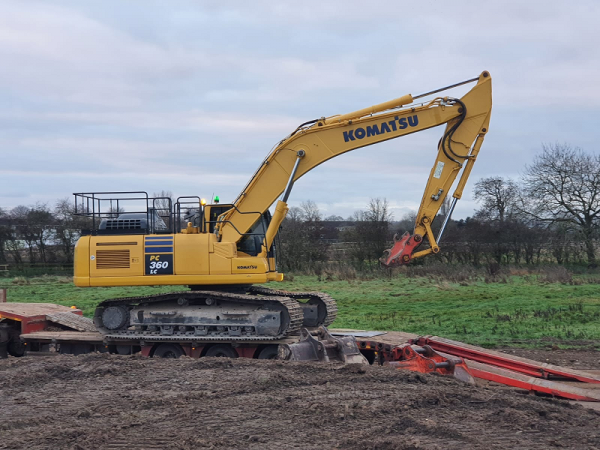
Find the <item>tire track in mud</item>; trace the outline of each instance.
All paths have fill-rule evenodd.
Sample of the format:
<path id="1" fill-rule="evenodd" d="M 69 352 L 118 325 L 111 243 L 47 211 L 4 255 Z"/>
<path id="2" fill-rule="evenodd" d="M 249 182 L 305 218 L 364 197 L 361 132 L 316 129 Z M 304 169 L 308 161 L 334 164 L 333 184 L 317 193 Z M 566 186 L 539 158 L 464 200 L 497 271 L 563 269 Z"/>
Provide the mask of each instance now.
<path id="1" fill-rule="evenodd" d="M 555 400 L 526 396 L 510 391 L 470 386 L 448 378 L 397 371 L 386 367 L 339 366 L 275 361 L 217 358 L 162 360 L 138 357 L 94 354 L 0 360 L 0 448 L 70 448 L 74 449 L 175 448 L 321 449 L 325 448 L 362 449 L 444 449 L 547 448 L 551 446 L 574 448 L 600 448 L 600 414 L 582 407 Z"/>

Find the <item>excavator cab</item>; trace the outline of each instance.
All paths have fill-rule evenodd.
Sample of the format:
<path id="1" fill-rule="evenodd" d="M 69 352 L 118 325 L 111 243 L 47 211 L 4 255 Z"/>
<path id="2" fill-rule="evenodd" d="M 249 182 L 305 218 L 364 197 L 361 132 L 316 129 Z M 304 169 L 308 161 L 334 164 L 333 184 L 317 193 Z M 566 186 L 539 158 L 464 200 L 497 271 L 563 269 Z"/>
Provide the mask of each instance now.
<path id="1" fill-rule="evenodd" d="M 271 213 L 267 210 L 254 224 L 241 240 L 238 243 L 237 250 L 252 256 L 257 256 L 261 251 L 264 244 L 264 240 L 268 227 L 271 222 Z M 275 243 L 268 252 L 268 257 L 274 257 L 274 251 Z"/>
<path id="2" fill-rule="evenodd" d="M 214 233 L 219 223 L 219 217 L 231 209 L 233 205 L 206 205 L 204 215 L 206 225 L 205 225 L 204 229 L 210 233 Z"/>

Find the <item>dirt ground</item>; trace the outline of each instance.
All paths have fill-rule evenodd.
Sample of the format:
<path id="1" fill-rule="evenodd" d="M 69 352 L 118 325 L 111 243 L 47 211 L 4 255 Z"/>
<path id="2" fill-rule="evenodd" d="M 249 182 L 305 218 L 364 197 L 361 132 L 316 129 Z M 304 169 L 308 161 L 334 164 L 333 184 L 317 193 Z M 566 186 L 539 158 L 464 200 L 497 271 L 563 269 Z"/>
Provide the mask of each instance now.
<path id="1" fill-rule="evenodd" d="M 316 449 L 434 449 L 579 448 L 583 449 L 600 448 L 600 413 L 580 406 L 557 400 L 525 395 L 509 390 L 470 386 L 450 378 L 399 371 L 387 367 L 337 366 L 257 360 L 213 358 L 168 360 L 100 354 L 82 356 L 30 357 L 0 360 L 0 448 L 61 449 L 165 448 Z"/>
<path id="2" fill-rule="evenodd" d="M 553 350 L 549 349 L 518 349 L 504 348 L 499 350 L 501 351 L 521 357 L 527 358 L 546 363 L 564 366 L 579 370 L 600 370 L 600 351 L 592 349 L 561 349 L 557 348 Z"/>

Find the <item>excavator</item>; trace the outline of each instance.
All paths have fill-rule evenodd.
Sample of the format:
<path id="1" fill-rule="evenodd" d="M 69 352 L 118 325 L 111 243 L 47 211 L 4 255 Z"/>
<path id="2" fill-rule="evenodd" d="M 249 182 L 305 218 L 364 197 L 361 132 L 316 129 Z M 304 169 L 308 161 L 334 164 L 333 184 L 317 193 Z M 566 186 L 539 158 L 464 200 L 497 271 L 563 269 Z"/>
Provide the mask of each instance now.
<path id="1" fill-rule="evenodd" d="M 84 216 L 90 225 L 82 234 L 75 247 L 74 284 L 80 287 L 109 286 L 188 286 L 189 290 L 139 297 L 104 300 L 96 309 L 94 323 L 98 330 L 110 339 L 153 339 L 200 342 L 268 342 L 299 334 L 305 330 L 326 327 L 336 319 L 336 301 L 323 293 L 293 293 L 257 286 L 284 280 L 276 265 L 278 247 L 275 239 L 288 211 L 288 201 L 295 182 L 317 166 L 343 153 L 445 124 L 416 219 L 413 233 L 394 237 L 394 244 L 381 259 L 382 266 L 393 267 L 409 263 L 412 259 L 438 253 L 441 234 L 464 188 L 489 128 L 492 102 L 491 75 L 485 70 L 478 77 L 415 96 L 407 95 L 350 113 L 320 118 L 303 123 L 276 145 L 235 200 L 231 204 L 209 203 L 199 197 L 180 197 L 175 201 L 167 197 L 150 197 L 144 192 L 75 193 L 76 214 Z M 449 212 L 438 236 L 433 235 L 432 222 L 460 173 Z M 433 95 L 468 83 L 475 84 L 462 98 Z M 269 209 L 279 197 L 271 216 Z"/>

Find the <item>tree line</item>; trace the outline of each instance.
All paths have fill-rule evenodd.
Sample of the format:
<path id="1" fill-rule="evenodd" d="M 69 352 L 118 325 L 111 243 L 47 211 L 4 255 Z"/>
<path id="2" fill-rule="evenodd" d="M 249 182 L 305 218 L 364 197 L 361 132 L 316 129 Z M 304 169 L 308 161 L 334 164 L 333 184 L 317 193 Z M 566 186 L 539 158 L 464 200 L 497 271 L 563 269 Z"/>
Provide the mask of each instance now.
<path id="1" fill-rule="evenodd" d="M 542 151 L 526 169 L 519 181 L 501 177 L 482 178 L 475 183 L 473 193 L 479 207 L 471 217 L 459 220 L 450 220 L 441 241 L 442 252 L 434 257 L 445 262 L 479 265 L 494 262 L 501 264 L 536 264 L 542 262 L 597 264 L 597 250 L 600 227 L 600 157 L 563 144 L 543 145 Z M 339 216 L 323 217 L 316 204 L 308 201 L 291 208 L 282 226 L 277 247 L 281 268 L 290 271 L 310 270 L 320 264 L 334 261 L 359 267 L 374 266 L 385 250 L 391 246 L 393 235 L 413 231 L 415 214 L 410 214 L 395 222 L 386 199 L 375 198 L 362 210 L 345 219 Z M 52 208 L 45 204 L 17 207 L 10 210 L 0 209 L 0 263 L 72 263 L 74 247 L 81 229 L 90 227 L 87 218 L 73 215 L 74 206 L 68 198 L 57 202 Z M 447 202 L 433 222 L 433 229 L 436 236 L 448 210 Z"/>
<path id="2" fill-rule="evenodd" d="M 444 262 L 468 264 L 537 264 L 543 262 L 587 264 L 592 267 L 597 267 L 597 251 L 600 226 L 600 156 L 588 154 L 578 148 L 573 148 L 565 144 L 543 145 L 542 151 L 526 169 L 519 180 L 500 177 L 482 178 L 474 184 L 474 197 L 479 206 L 472 217 L 449 221 L 441 241 L 442 251 L 434 257 Z M 284 269 L 293 270 L 312 267 L 321 263 L 332 261 L 347 263 L 360 267 L 374 263 L 391 244 L 393 235 L 413 231 L 415 215 L 411 214 L 394 223 L 387 199 L 372 199 L 365 210 L 356 213 L 345 221 L 336 216 L 322 219 L 314 202 L 308 202 L 297 208 L 292 208 L 282 227 L 281 242 Z M 447 202 L 441 209 L 432 226 L 435 237 L 448 211 Z M 323 236 L 336 237 L 323 240 Z"/>
<path id="3" fill-rule="evenodd" d="M 0 209 L 0 263 L 9 263 L 17 264 L 28 263 L 33 264 L 64 263 L 69 264 L 73 262 L 75 244 L 80 235 L 80 229 L 90 227 L 85 218 L 73 215 L 74 207 L 69 199 L 61 199 L 51 208 L 46 204 L 39 203 L 34 206 L 18 206 L 10 210 Z"/>

